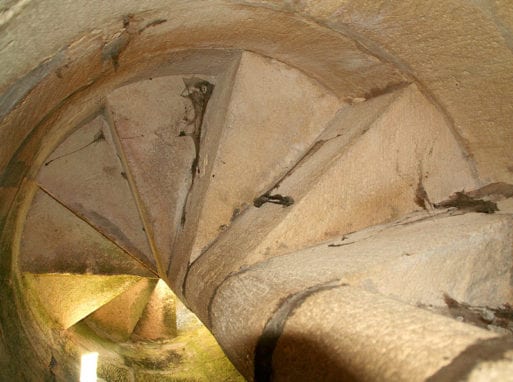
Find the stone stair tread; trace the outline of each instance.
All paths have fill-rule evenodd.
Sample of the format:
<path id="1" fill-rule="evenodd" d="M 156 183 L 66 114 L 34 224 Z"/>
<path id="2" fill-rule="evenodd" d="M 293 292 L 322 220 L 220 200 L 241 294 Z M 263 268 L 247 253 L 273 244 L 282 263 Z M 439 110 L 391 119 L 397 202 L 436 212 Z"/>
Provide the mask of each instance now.
<path id="1" fill-rule="evenodd" d="M 37 190 L 27 215 L 21 240 L 19 266 L 22 271 L 36 273 L 67 273 L 100 274 L 109 275 L 118 274 L 154 277 L 155 273 L 149 269 L 87 223 L 42 190 Z"/>
<path id="2" fill-rule="evenodd" d="M 85 219 L 105 235 L 112 239 L 120 246 L 138 258 L 149 266 L 155 267 L 151 252 L 133 196 L 126 178 L 126 173 L 120 162 L 107 124 L 104 118 L 100 115 L 84 125 L 74 132 L 58 146 L 42 167 L 38 175 L 37 180 L 42 187 L 50 193 L 64 205 Z"/>
<path id="3" fill-rule="evenodd" d="M 177 313 L 176 309 L 177 299 L 167 285 L 161 279 L 154 289 L 150 297 L 132 334 L 132 338 L 136 340 L 166 340 L 177 336 Z"/>
<path id="4" fill-rule="evenodd" d="M 119 143 L 124 154 L 147 219 L 159 258 L 163 265 L 168 263 L 175 235 L 180 226 L 184 205 L 192 180 L 191 168 L 196 155 L 194 142 L 188 134 L 192 128 L 191 124 L 195 116 L 194 108 L 190 100 L 184 96 L 185 82 L 190 76 L 164 76 L 140 81 L 118 88 L 108 96 L 107 106 L 111 120 L 119 138 Z M 211 82 L 215 82 L 215 78 L 208 76 L 194 76 Z"/>
<path id="5" fill-rule="evenodd" d="M 188 277 L 193 274 L 206 285 L 215 286 L 229 271 L 226 264 L 235 271 L 271 257 L 301 249 L 347 233 L 390 221 L 421 208 L 415 202 L 419 182 L 428 194 L 432 202 L 438 201 L 457 190 L 474 188 L 477 183 L 444 118 L 438 110 L 412 85 L 394 92 L 341 110 L 333 122 L 340 125 L 338 129 L 334 126 L 328 127 L 327 140 L 286 178 L 273 193 L 290 196 L 296 201 L 292 206 L 285 207 L 268 203 L 258 208 L 250 207 L 192 266 Z M 366 116 L 377 109 L 383 110 L 373 118 Z M 367 124 L 358 124 L 359 114 Z M 202 293 L 200 287 L 193 293 Z M 201 269 L 209 269 L 208 275 Z"/>
<path id="6" fill-rule="evenodd" d="M 211 311 L 209 317 L 214 333 L 226 349 L 230 349 L 228 356 L 243 360 L 246 354 L 252 353 L 257 337 L 251 333 L 261 333 L 268 318 L 284 298 L 312 287 L 332 282 L 362 289 L 392 298 L 414 306 L 423 305 L 445 306 L 444 292 L 459 300 L 478 305 L 499 305 L 513 298 L 509 283 L 511 278 L 511 244 L 510 233 L 513 226 L 513 218 L 508 215 L 494 215 L 470 213 L 452 216 L 446 212 L 437 214 L 423 212 L 401 221 L 373 227 L 330 241 L 292 253 L 279 256 L 232 275 L 218 288 L 210 307 Z M 228 333 L 239 333 L 242 329 L 248 338 L 255 338 L 255 342 L 248 341 L 241 347 L 242 342 Z"/>
<path id="7" fill-rule="evenodd" d="M 269 254 L 295 250 L 335 236 L 392 220 L 421 208 L 416 201 L 419 185 L 425 191 L 433 203 L 458 190 L 474 188 L 477 184 L 470 167 L 442 115 L 413 85 L 396 92 L 396 96 L 386 109 L 371 123 L 359 138 L 342 150 L 336 160 L 325 167 L 321 154 L 304 166 L 312 165 L 305 177 L 299 172 L 282 183 L 276 192 L 294 197 L 299 190 L 307 190 L 290 209 L 287 215 L 260 246 L 260 252 Z M 357 111 L 350 118 L 340 120 L 342 129 L 351 128 Z M 343 135 L 326 143 L 337 147 L 337 139 L 344 139 Z M 368 109 L 361 105 L 360 115 L 365 115 Z M 321 166 L 315 164 L 315 160 L 321 160 Z M 385 98 L 384 103 L 390 102 Z M 322 173 L 321 178 L 316 175 Z"/>
<path id="8" fill-rule="evenodd" d="M 342 104 L 339 100 L 313 80 L 296 70 L 277 61 L 244 52 L 234 81 L 230 102 L 226 111 L 226 119 L 218 149 L 210 176 L 210 182 L 201 213 L 191 257 L 192 262 L 210 242 L 211 243 L 239 212 L 251 205 L 254 199 L 273 185 L 303 154 L 323 130 L 325 126 Z"/>
<path id="9" fill-rule="evenodd" d="M 144 310 L 157 284 L 158 279 L 142 279 L 128 288 L 123 292 L 96 310 L 84 319 L 84 322 L 100 335 L 117 342 L 123 342 L 128 340 L 141 317 Z"/>
<path id="10" fill-rule="evenodd" d="M 70 274 L 35 274 L 24 272 L 23 279 L 32 294 L 38 294 L 31 297 L 36 305 L 38 304 L 47 311 L 51 319 L 66 329 L 78 322 L 116 297 L 141 280 L 142 277 L 126 275 L 104 275 Z"/>

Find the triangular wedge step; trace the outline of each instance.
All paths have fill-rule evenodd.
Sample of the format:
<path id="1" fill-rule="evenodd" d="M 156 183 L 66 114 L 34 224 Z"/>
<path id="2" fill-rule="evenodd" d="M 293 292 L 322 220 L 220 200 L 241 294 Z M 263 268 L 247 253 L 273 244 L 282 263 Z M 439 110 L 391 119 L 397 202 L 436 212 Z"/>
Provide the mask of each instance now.
<path id="1" fill-rule="evenodd" d="M 304 160 L 300 162 L 272 193 L 291 196 L 296 202 L 288 207 L 267 203 L 258 208 L 252 207 L 236 221 L 191 268 L 187 283 L 187 293 L 210 295 L 196 286 L 199 281 L 207 288 L 214 288 L 229 273 L 271 257 L 303 248 L 346 233 L 388 221 L 421 208 L 415 203 L 420 183 L 433 203 L 443 199 L 453 192 L 463 189 L 473 189 L 477 184 L 470 167 L 442 115 L 413 85 L 395 92 L 378 97 L 341 110 L 321 138 L 320 142 Z"/>
<path id="2" fill-rule="evenodd" d="M 260 244 L 256 252 L 269 256 L 299 249 L 333 237 L 392 220 L 421 208 L 420 203 L 430 208 L 423 199 L 427 197 L 432 203 L 441 201 L 457 190 L 476 188 L 478 184 L 470 165 L 440 112 L 412 85 L 393 94 L 393 100 L 382 114 L 365 129 L 360 137 L 344 147 L 345 131 L 349 131 L 360 113 L 363 120 L 371 105 L 359 104 L 359 113 L 349 112 L 338 120 L 339 136 L 326 141 L 326 150 L 322 149 L 287 179 L 273 192 L 292 196 L 297 202 L 287 210 L 286 216 Z M 340 145 L 344 148 L 327 167 L 322 156 L 327 154 L 332 157 L 329 146 Z M 266 205 L 266 209 L 278 207 Z M 320 160 L 321 166 L 315 164 Z"/>
<path id="3" fill-rule="evenodd" d="M 155 276 L 149 269 L 87 223 L 43 191 L 39 189 L 36 193 L 26 219 L 22 236 L 19 260 L 19 267 L 22 271 L 36 273 L 66 273 L 99 274 L 109 275 L 116 274 L 134 275 L 150 277 Z"/>
<path id="4" fill-rule="evenodd" d="M 108 127 L 103 116 L 98 117 L 81 127 L 73 133 L 55 150 L 42 167 L 37 179 L 40 185 L 63 204 L 88 221 L 101 232 L 113 240 L 123 248 L 147 264 L 155 268 L 150 249 L 139 213 L 127 180 L 125 171 L 120 162 Z"/>
<path id="5" fill-rule="evenodd" d="M 53 320 L 66 329 L 70 327 L 107 303 L 141 280 L 141 277 L 118 275 L 113 276 L 68 274 L 39 274 L 23 273 L 23 279 L 32 294 L 37 296 L 41 304 Z"/>
<path id="6" fill-rule="evenodd" d="M 160 280 L 157 284 L 142 314 L 142 315 L 133 332 L 132 338 L 135 340 L 157 340 L 170 339 L 177 336 L 177 324 L 176 305 L 177 299 L 164 281 Z"/>
<path id="7" fill-rule="evenodd" d="M 287 172 L 312 144 L 341 105 L 339 100 L 316 82 L 300 72 L 277 61 L 246 52 L 242 56 L 233 86 L 230 102 L 226 111 L 226 120 L 218 150 L 210 177 L 210 182 L 199 220 L 191 261 L 197 257 L 241 211 L 251 205 L 254 199 L 267 190 L 281 177 Z"/>
<path id="8" fill-rule="evenodd" d="M 128 340 L 141 316 L 154 290 L 158 280 L 154 279 L 142 279 L 128 288 L 123 293 L 119 295 L 87 317 L 84 322 L 99 334 L 114 341 L 124 341 Z"/>
<path id="9" fill-rule="evenodd" d="M 111 121 L 118 137 L 118 142 L 128 167 L 130 179 L 138 190 L 138 196 L 145 212 L 148 228 L 152 230 L 152 235 L 163 271 L 167 268 L 175 235 L 184 220 L 184 204 L 188 197 L 193 179 L 192 169 L 196 156 L 196 145 L 191 135 L 196 116 L 194 106 L 187 96 L 186 86 L 191 78 L 201 79 L 215 85 L 216 79 L 210 76 L 195 75 L 197 76 L 174 76 L 156 77 L 127 85 L 117 89 L 108 96 L 108 110 Z M 211 100 L 206 104 L 211 108 Z"/>

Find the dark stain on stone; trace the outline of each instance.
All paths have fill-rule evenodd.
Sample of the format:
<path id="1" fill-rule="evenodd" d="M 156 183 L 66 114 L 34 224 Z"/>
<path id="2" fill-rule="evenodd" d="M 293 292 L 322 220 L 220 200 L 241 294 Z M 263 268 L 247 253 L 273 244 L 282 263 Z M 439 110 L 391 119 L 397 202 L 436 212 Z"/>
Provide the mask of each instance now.
<path id="1" fill-rule="evenodd" d="M 513 336 L 513 307 L 508 303 L 506 303 L 501 306 L 495 308 L 486 306 L 474 306 L 463 302 L 459 302 L 447 294 L 444 294 L 444 300 L 449 310 L 449 314 L 453 317 L 462 320 L 467 323 L 486 329 L 491 329 L 490 325 L 503 328 L 510 331 Z"/>
<path id="2" fill-rule="evenodd" d="M 441 382 L 464 381 L 477 366 L 482 362 L 488 362 L 499 361 L 506 359 L 505 354 L 513 349 L 513 339 L 508 337 L 500 337 L 481 340 L 469 346 L 463 351 L 446 366 L 441 368 L 430 377 L 426 379 L 426 382 Z"/>
<path id="3" fill-rule="evenodd" d="M 273 370 L 272 366 L 273 354 L 284 329 L 284 327 L 289 317 L 293 314 L 295 310 L 299 308 L 306 299 L 316 293 L 336 288 L 342 286 L 340 283 L 334 284 L 337 281 L 331 281 L 311 287 L 297 293 L 289 295 L 280 302 L 278 307 L 268 320 L 260 337 L 256 346 L 254 358 L 254 378 L 255 382 L 269 382 L 273 380 Z"/>
<path id="4" fill-rule="evenodd" d="M 100 129 L 94 136 L 92 141 L 77 149 L 65 154 L 63 154 L 51 160 L 47 161 L 44 165 L 47 166 L 53 162 L 81 151 L 94 144 L 105 140 L 105 136 L 103 132 L 104 131 Z"/>
<path id="5" fill-rule="evenodd" d="M 267 203 L 278 204 L 284 206 L 282 207 L 287 207 L 292 205 L 294 204 L 294 200 L 292 197 L 288 196 L 284 196 L 280 194 L 275 194 L 271 195 L 270 193 L 265 193 L 259 197 L 255 199 L 254 198 L 253 204 L 255 207 L 260 208 L 263 204 Z"/>
<path id="6" fill-rule="evenodd" d="M 348 242 L 346 243 L 335 244 L 331 243 L 333 244 L 328 244 L 328 247 L 339 247 L 353 244 L 354 243 L 356 242 Z"/>
<path id="7" fill-rule="evenodd" d="M 117 37 L 111 41 L 105 44 L 102 50 L 102 58 L 105 60 L 111 60 L 114 68 L 116 71 L 119 67 L 119 60 L 120 56 L 124 50 L 128 47 L 130 40 L 130 34 L 125 30 Z"/>
<path id="8" fill-rule="evenodd" d="M 0 187 L 17 187 L 27 172 L 28 168 L 25 162 L 21 161 L 13 161 L 7 165 L 4 171 L 0 176 Z"/>
<path id="9" fill-rule="evenodd" d="M 203 121 L 207 106 L 214 89 L 214 84 L 197 77 L 192 77 L 190 78 L 183 78 L 183 80 L 185 87 L 181 94 L 181 96 L 190 100 L 194 109 L 194 116 L 192 120 L 187 120 L 188 124 L 193 126 L 193 131 L 189 134 L 180 132 L 180 136 L 188 136 L 192 138 L 195 149 L 195 155 L 191 167 L 191 183 L 185 198 L 182 211 L 181 220 L 181 226 L 184 227 L 186 220 L 186 211 L 189 198 L 195 183 L 196 178 L 199 173 L 199 164 L 201 144 Z"/>
<path id="10" fill-rule="evenodd" d="M 394 92 L 395 91 L 405 87 L 409 85 L 409 83 L 405 82 L 399 82 L 397 83 L 391 83 L 382 88 L 373 88 L 366 92 L 363 98 L 368 99 L 380 96 L 385 94 Z"/>
<path id="11" fill-rule="evenodd" d="M 148 23 L 137 32 L 140 34 L 147 29 L 164 23 L 167 22 L 167 19 L 157 19 Z"/>
<path id="12" fill-rule="evenodd" d="M 428 195 L 423 185 L 422 180 L 422 176 L 420 176 L 419 179 L 415 193 L 414 201 L 417 205 L 425 210 L 427 210 L 431 208 L 432 207 L 432 203 L 431 203 Z"/>
<path id="13" fill-rule="evenodd" d="M 497 204 L 491 201 L 484 200 L 480 199 L 475 199 L 470 196 L 463 191 L 451 195 L 449 199 L 433 205 L 436 208 L 449 208 L 453 207 L 466 212 L 493 213 L 498 210 Z"/>

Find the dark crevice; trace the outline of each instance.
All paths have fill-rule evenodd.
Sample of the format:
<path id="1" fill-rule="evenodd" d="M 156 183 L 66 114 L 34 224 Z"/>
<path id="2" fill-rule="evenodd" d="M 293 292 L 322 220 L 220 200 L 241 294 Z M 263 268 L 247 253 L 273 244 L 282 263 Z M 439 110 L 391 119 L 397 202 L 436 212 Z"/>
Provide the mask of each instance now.
<path id="1" fill-rule="evenodd" d="M 191 182 L 183 204 L 181 220 L 181 226 L 184 227 L 186 220 L 186 211 L 189 198 L 199 171 L 200 146 L 202 134 L 202 128 L 204 116 L 208 102 L 212 94 L 214 87 L 214 85 L 207 81 L 197 77 L 187 78 L 183 79 L 185 87 L 181 94 L 182 97 L 189 98 L 192 103 L 194 110 L 194 118 L 187 122 L 194 127 L 191 133 L 180 132 L 180 136 L 188 136 L 192 138 L 195 149 L 195 155 L 191 167 Z"/>
<path id="2" fill-rule="evenodd" d="M 254 378 L 255 382 L 268 382 L 273 380 L 273 355 L 288 319 L 294 312 L 298 308 L 299 308 L 306 299 L 316 293 L 336 288 L 344 285 L 334 280 L 318 285 L 314 286 L 294 294 L 288 296 L 281 301 L 278 307 L 268 320 L 264 328 L 263 332 L 258 341 L 256 346 L 254 358 Z"/>

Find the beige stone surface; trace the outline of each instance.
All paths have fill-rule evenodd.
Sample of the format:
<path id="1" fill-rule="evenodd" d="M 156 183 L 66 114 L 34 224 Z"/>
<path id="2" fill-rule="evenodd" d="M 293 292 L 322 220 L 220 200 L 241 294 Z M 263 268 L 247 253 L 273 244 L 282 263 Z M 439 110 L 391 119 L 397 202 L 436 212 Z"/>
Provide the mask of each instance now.
<path id="1" fill-rule="evenodd" d="M 39 274 L 23 273 L 23 280 L 31 290 L 40 300 L 41 306 L 50 316 L 54 320 L 65 329 L 70 327 L 113 299 L 140 281 L 141 277 L 124 275 L 107 276 L 101 275 L 54 274 Z"/>
<path id="2" fill-rule="evenodd" d="M 303 179 L 290 179 L 290 184 L 285 180 L 275 192 L 294 197 L 299 190 L 306 189 L 304 196 L 296 198 L 297 202 L 291 207 L 289 213 L 255 251 L 266 257 L 301 248 L 323 240 L 394 219 L 420 208 L 414 201 L 418 184 L 422 183 L 432 203 L 441 201 L 457 190 L 474 188 L 477 183 L 465 158 L 443 117 L 415 87 L 411 86 L 401 91 L 387 109 L 368 127 L 366 132 L 331 163 L 323 169 L 322 174 L 315 182 L 309 181 L 313 176 L 307 173 Z M 354 120 L 340 119 L 340 132 L 349 129 Z"/>
<path id="3" fill-rule="evenodd" d="M 294 15 L 222 1 L 211 1 L 208 8 L 201 3 L 178 1 L 175 6 L 150 0 L 135 5 L 126 0 L 113 4 L 96 2 L 81 4 L 77 9 L 70 3 L 64 7 L 58 2 L 46 2 L 44 6 L 28 7 L 9 28 L 0 44 L 2 56 L 11 58 L 2 67 L 10 68 L 5 73 L 0 88 L 6 95 L 5 102 L 6 110 L 19 102 L 39 80 L 45 83 L 44 91 L 31 92 L 39 98 L 35 103 L 27 98 L 16 112 L 31 116 L 30 122 L 15 130 L 5 130 L 0 126 L 1 137 L 15 141 L 23 139 L 40 117 L 59 105 L 60 100 L 52 99 L 41 102 L 39 97 L 47 91 L 67 96 L 82 89 L 82 85 L 95 85 L 104 74 L 114 74 L 112 63 L 103 53 L 103 47 L 122 35 L 126 37 L 122 16 L 132 15 L 129 42 L 120 56 L 121 65 L 115 76 L 128 68 L 142 67 L 156 57 L 168 60 L 168 51 L 183 49 L 226 48 L 245 49 L 276 58 L 305 72 L 341 95 L 355 97 L 375 89 L 385 88 L 388 84 L 404 82 L 404 78 L 393 66 L 370 55 L 349 39 Z M 43 22 L 28 42 L 20 37 L 29 30 L 21 24 L 31 17 Z M 62 48 L 58 59 L 50 65 L 37 66 Z M 57 34 L 54 29 L 42 30 L 45 19 L 52 23 L 61 25 Z M 14 148 L 3 153 L 1 165 L 14 153 Z M 55 66 L 66 81 L 55 81 Z M 15 78 L 26 75 L 21 84 L 13 85 Z M 146 27 L 156 20 L 167 20 L 156 26 Z M 1 125 L 16 124 L 14 118 Z M 20 57 L 24 55 L 33 57 L 28 62 Z M 89 66 L 86 71 L 74 65 Z M 71 13 L 79 20 L 72 22 Z M 38 49 L 25 49 L 27 44 Z M 305 55 L 304 45 L 310 47 Z M 42 41 L 35 41 L 43 36 Z"/>
<path id="4" fill-rule="evenodd" d="M 138 196 L 147 215 L 146 219 L 161 262 L 167 264 L 171 255 L 171 248 L 183 211 L 183 205 L 191 183 L 191 166 L 195 156 L 194 143 L 190 137 L 179 137 L 180 132 L 190 129 L 186 120 L 195 117 L 190 99 L 180 96 L 185 87 L 182 76 L 164 76 L 140 81 L 118 88 L 108 96 L 108 109 L 129 169 Z"/>
<path id="5" fill-rule="evenodd" d="M 228 355 L 247 375 L 252 369 L 253 352 L 257 341 L 268 319 L 286 297 L 320 284 L 332 281 L 346 283 L 414 305 L 419 303 L 445 306 L 442 294 L 447 293 L 458 300 L 480 305 L 499 305 L 512 300 L 511 277 L 511 230 L 512 220 L 509 215 L 498 215 L 470 214 L 455 216 L 441 214 L 432 216 L 425 213 L 411 216 L 408 220 L 370 228 L 350 235 L 345 239 L 328 242 L 289 254 L 273 258 L 227 278 L 215 292 L 212 303 L 208 304 L 208 296 L 199 300 L 211 309 L 210 316 L 205 308 L 199 310 L 210 322 L 214 334 L 226 350 Z"/>
<path id="6" fill-rule="evenodd" d="M 296 203 L 289 207 L 267 204 L 258 209 L 253 207 L 247 210 L 191 268 L 188 296 L 195 302 L 197 296 L 210 296 L 212 291 L 230 273 L 263 260 L 376 224 L 392 220 L 420 208 L 415 202 L 417 184 L 422 183 L 432 202 L 442 200 L 455 191 L 474 187 L 476 182 L 466 161 L 440 113 L 412 86 L 341 110 L 321 139 L 318 146 L 280 185 L 275 192 L 293 197 Z"/>
<path id="7" fill-rule="evenodd" d="M 273 355 L 273 379 L 279 381 L 310 381 L 314 380 L 339 381 L 343 372 L 357 380 L 388 381 L 424 381 L 442 367 L 448 364 L 470 345 L 478 341 L 496 336 L 491 333 L 408 305 L 402 304 L 387 298 L 351 287 L 340 287 L 335 289 L 316 293 L 306 299 L 288 318 Z"/>
<path id="8" fill-rule="evenodd" d="M 65 139 L 46 160 L 39 173 L 37 179 L 38 183 L 65 206 L 94 226 L 103 234 L 113 240 L 120 246 L 149 266 L 155 267 L 151 252 L 133 195 L 126 178 L 126 171 L 120 163 L 109 128 L 101 115 L 82 126 Z"/>
<path id="9" fill-rule="evenodd" d="M 180 0 L 65 1 L 48 0 L 43 2 L 22 0 L 5 2 L 0 8 L 0 143 L 0 225 L 4 220 L 25 170 L 33 176 L 36 167 L 53 147 L 60 130 L 63 134 L 102 107 L 104 94 L 122 82 L 131 81 L 146 67 L 172 59 L 171 50 L 225 48 L 244 49 L 281 61 L 318 80 L 341 98 L 353 102 L 362 101 L 404 82 L 413 82 L 441 114 L 448 130 L 453 132 L 477 185 L 512 179 L 513 135 L 510 126 L 513 114 L 513 54 L 513 10 L 510 1 L 491 0 L 415 2 L 334 0 L 318 1 L 233 0 L 191 1 Z M 327 238 L 346 230 L 335 224 L 335 210 L 312 197 L 313 204 L 304 204 L 300 218 L 309 218 L 313 206 L 319 207 L 318 221 L 327 215 L 326 227 L 312 228 L 311 233 L 298 236 L 284 227 L 268 237 L 270 228 L 288 215 L 289 210 L 276 206 L 264 206 L 262 211 L 248 211 L 214 247 L 216 255 L 197 263 L 188 280 L 191 300 L 203 311 L 211 292 L 228 273 L 271 254 L 282 254 L 320 237 Z M 408 175 L 397 183 L 401 192 L 397 201 L 414 207 L 411 197 L 417 182 L 409 161 L 400 162 L 399 173 Z M 429 280 L 417 266 L 422 265 L 444 268 L 441 256 L 419 257 L 403 254 L 410 264 L 400 269 L 421 278 L 423 288 Z M 171 273 L 176 286 L 181 284 L 195 226 L 190 226 L 177 250 L 180 271 Z M 381 341 L 396 337 L 397 330 L 391 330 L 388 335 L 369 338 L 364 347 L 376 352 L 386 349 Z M 322 196 L 340 185 L 336 177 L 314 190 Z M 476 373 L 478 380 L 502 375 L 491 365 Z M 387 219 L 408 212 L 407 208 L 396 213 L 387 204 L 377 211 Z M 443 193 L 439 183 L 424 184 L 430 196 Z M 365 198 L 375 182 L 360 183 L 359 197 Z M 383 161 L 371 168 L 379 176 L 368 177 L 373 181 L 391 173 L 379 170 Z M 506 251 L 493 242 L 486 246 L 500 257 Z M 417 158 L 408 145 L 400 145 L 401 153 Z M 451 182 L 456 172 L 447 166 L 447 172 L 441 171 Z M 453 153 L 444 138 L 440 153 Z M 353 360 L 372 360 L 371 356 L 363 352 Z M 261 238 L 273 239 L 254 252 Z M 305 359 L 293 359 L 301 372 Z M 116 57 L 116 42 L 126 43 Z M 369 334 L 383 323 L 382 317 L 369 330 Z M 423 137 L 436 138 L 436 130 L 430 130 Z M 329 341 L 330 330 L 323 332 L 318 336 Z M 354 160 L 353 166 L 366 171 L 359 160 Z M 242 256 L 257 253 L 250 263 Z M 324 322 L 323 315 L 306 323 Z M 372 210 L 377 205 L 372 203 L 359 208 Z M 336 349 L 337 344 L 322 344 L 323 348 Z M 3 171 L 15 152 L 15 158 L 5 173 Z M 426 355 L 419 348 L 412 358 Z M 441 163 L 455 162 L 449 154 Z M 386 293 L 396 294 L 399 283 Z M 380 371 L 379 363 L 366 362 Z M 392 135 L 387 133 L 383 142 L 390 142 Z M 385 287 L 377 282 L 365 287 Z M 386 316 L 393 325 L 397 316 Z M 337 310 L 347 304 L 341 298 Z M 193 205 L 204 195 L 198 192 Z M 412 329 L 414 324 L 397 320 Z M 27 136 L 30 140 L 20 148 L 20 144 Z M 429 353 L 418 365 L 431 359 Z M 389 359 L 392 365 L 402 359 Z M 494 283 L 483 283 L 489 289 Z M 120 67 L 113 68 L 116 59 Z"/>
<path id="10" fill-rule="evenodd" d="M 170 339 L 177 336 L 176 297 L 162 280 L 159 280 L 148 301 L 136 326 L 133 331 L 132 338 L 139 340 L 161 340 Z"/>
<path id="11" fill-rule="evenodd" d="M 22 271 L 36 273 L 117 274 L 129 274 L 150 277 L 156 275 L 126 252 L 44 192 L 40 190 L 36 193 L 26 219 L 22 236 L 18 265 Z"/>
<path id="12" fill-rule="evenodd" d="M 85 319 L 85 323 L 99 334 L 115 341 L 123 342 L 128 340 L 142 315 L 145 308 L 157 284 L 157 279 L 143 279 L 131 286 L 122 293 L 92 313 Z"/>
<path id="13" fill-rule="evenodd" d="M 227 116 L 204 204 L 190 261 L 195 260 L 201 253 L 238 214 L 252 204 L 253 200 L 271 188 L 304 154 L 323 130 L 341 104 L 334 95 L 298 71 L 277 61 L 261 57 L 251 53 L 244 53 L 235 78 L 230 103 L 226 111 Z"/>
<path id="14" fill-rule="evenodd" d="M 182 292 L 182 284 L 190 261 L 190 257 L 200 221 L 200 217 L 212 175 L 214 165 L 227 115 L 228 106 L 230 102 L 233 86 L 240 61 L 240 54 L 234 54 L 231 61 L 226 64 L 223 71 L 216 78 L 215 89 L 210 99 L 204 116 L 202 128 L 202 136 L 200 142 L 199 171 L 190 192 L 185 209 L 186 217 L 184 226 L 179 229 L 174 243 L 172 260 L 168 267 L 168 276 L 172 289 L 180 296 Z"/>

